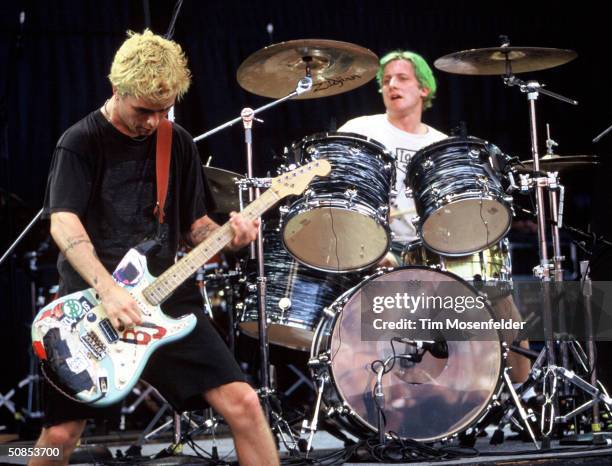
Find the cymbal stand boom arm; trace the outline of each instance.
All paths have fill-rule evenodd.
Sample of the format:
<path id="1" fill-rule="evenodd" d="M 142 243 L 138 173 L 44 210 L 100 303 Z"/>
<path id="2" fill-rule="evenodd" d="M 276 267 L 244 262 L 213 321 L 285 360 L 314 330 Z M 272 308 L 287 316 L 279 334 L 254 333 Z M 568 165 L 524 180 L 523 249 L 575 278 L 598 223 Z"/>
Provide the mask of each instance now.
<path id="1" fill-rule="evenodd" d="M 288 95 L 252 110 L 252 114 L 253 116 L 277 105 L 285 101 L 309 91 L 312 89 L 313 79 L 309 76 L 305 76 L 304 78 L 300 79 L 295 90 Z M 196 137 L 192 140 L 195 142 L 202 140 L 222 130 L 230 127 L 239 122 L 243 121 L 242 115 Z M 261 121 L 254 118 L 257 121 Z"/>

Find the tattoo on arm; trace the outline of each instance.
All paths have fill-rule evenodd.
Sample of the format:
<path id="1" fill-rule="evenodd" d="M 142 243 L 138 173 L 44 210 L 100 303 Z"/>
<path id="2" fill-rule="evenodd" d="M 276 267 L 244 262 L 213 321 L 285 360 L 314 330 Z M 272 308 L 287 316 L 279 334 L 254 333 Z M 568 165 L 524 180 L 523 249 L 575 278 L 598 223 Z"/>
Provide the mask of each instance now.
<path id="1" fill-rule="evenodd" d="M 91 244 L 91 241 L 87 238 L 83 236 L 80 236 L 76 237 L 70 237 L 66 238 L 66 244 L 65 248 L 63 248 L 61 252 L 65 255 L 72 249 L 76 246 L 83 243 L 87 243 Z"/>

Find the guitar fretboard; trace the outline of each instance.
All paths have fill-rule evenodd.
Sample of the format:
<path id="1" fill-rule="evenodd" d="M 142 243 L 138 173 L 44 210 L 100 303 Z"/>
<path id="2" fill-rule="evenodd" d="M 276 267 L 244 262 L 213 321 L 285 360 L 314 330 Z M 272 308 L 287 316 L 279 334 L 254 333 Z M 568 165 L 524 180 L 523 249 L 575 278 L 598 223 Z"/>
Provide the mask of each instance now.
<path id="1" fill-rule="evenodd" d="M 147 287 L 143 291 L 144 297 L 153 305 L 157 306 L 170 296 L 174 290 L 198 270 L 204 264 L 209 260 L 231 241 L 234 235 L 228 222 L 211 233 L 209 237 L 197 246 L 178 262 L 168 269 Z M 276 203 L 280 198 L 272 189 L 269 189 L 240 213 L 246 220 L 253 220 L 259 217 L 268 209 Z"/>

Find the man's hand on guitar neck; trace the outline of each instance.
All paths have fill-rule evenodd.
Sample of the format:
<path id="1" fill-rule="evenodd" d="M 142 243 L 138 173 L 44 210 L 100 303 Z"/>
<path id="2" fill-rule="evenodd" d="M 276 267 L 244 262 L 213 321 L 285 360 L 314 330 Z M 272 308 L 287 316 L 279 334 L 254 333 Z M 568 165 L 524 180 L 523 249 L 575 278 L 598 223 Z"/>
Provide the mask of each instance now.
<path id="1" fill-rule="evenodd" d="M 260 223 L 259 219 L 253 220 L 249 220 L 239 213 L 231 212 L 230 215 L 229 224 L 234 236 L 231 242 L 226 246 L 225 250 L 236 251 L 241 249 L 256 239 Z M 219 225 L 206 215 L 193 222 L 191 229 L 187 239 L 194 247 L 204 240 L 215 230 L 219 228 Z"/>

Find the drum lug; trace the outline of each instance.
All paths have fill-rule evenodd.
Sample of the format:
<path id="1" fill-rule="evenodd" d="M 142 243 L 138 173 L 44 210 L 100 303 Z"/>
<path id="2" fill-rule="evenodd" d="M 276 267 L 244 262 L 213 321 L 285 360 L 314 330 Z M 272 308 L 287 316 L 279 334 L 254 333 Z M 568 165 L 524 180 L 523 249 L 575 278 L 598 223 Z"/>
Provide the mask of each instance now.
<path id="1" fill-rule="evenodd" d="M 327 315 L 328 317 L 333 318 L 336 314 L 336 310 L 331 307 L 326 306 L 323 310 L 323 314 Z"/>
<path id="2" fill-rule="evenodd" d="M 357 195 L 357 190 L 353 189 L 348 189 L 343 193 L 344 198 L 348 200 L 348 207 L 351 207 L 354 203 L 354 199 Z"/>
<path id="3" fill-rule="evenodd" d="M 287 206 L 281 206 L 280 205 L 279 210 L 281 216 L 285 216 L 289 211 L 289 207 Z"/>
<path id="4" fill-rule="evenodd" d="M 418 216 L 413 216 L 410 221 L 413 225 L 413 226 L 417 227 L 419 225 L 420 221 L 420 217 Z"/>
<path id="5" fill-rule="evenodd" d="M 388 217 L 389 207 L 388 205 L 383 205 L 385 206 L 380 206 L 377 210 L 377 215 L 379 220 L 382 222 L 386 221 Z"/>

